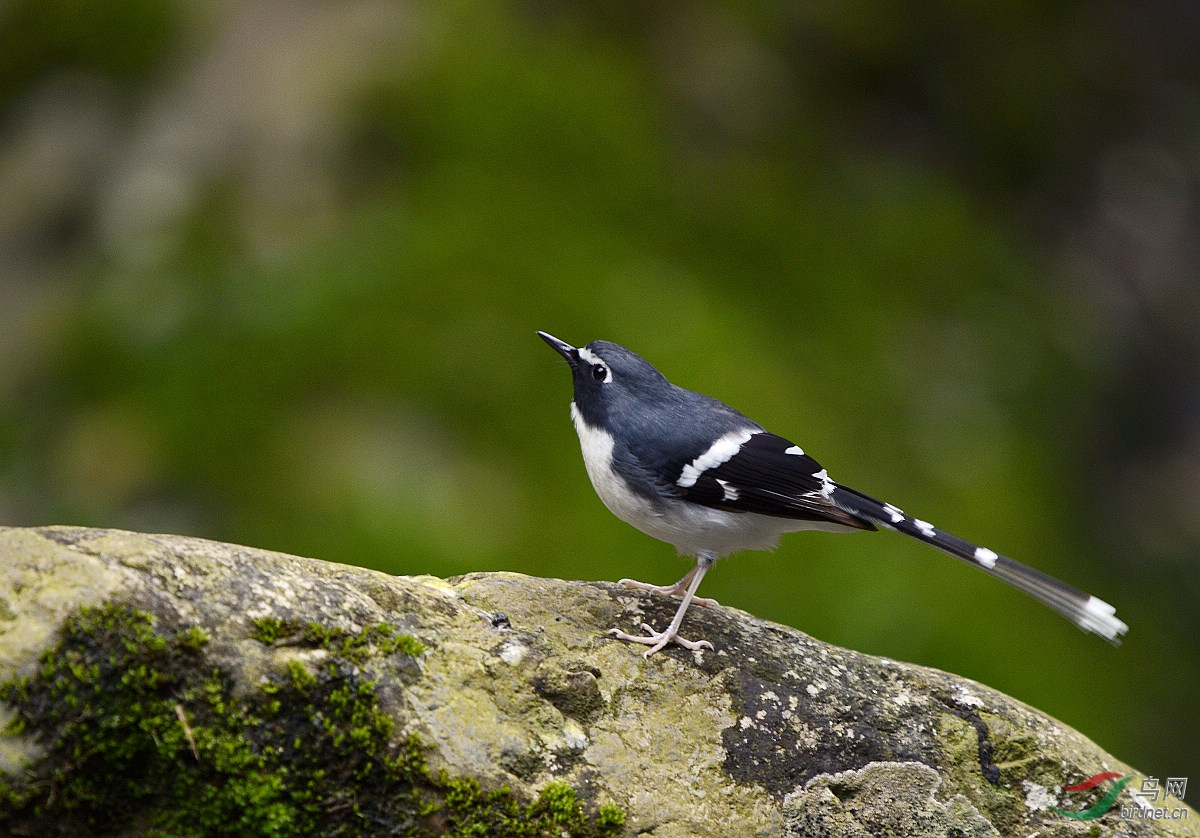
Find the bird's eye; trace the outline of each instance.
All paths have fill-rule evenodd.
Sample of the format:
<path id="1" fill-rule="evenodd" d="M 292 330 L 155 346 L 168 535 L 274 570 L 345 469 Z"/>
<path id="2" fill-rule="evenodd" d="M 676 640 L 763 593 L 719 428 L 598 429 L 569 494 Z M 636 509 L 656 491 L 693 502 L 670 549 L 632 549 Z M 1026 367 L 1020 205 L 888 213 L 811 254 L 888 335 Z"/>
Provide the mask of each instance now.
<path id="1" fill-rule="evenodd" d="M 595 380 L 603 382 L 608 379 L 609 373 L 608 368 L 602 364 L 597 364 L 592 367 L 592 375 Z"/>

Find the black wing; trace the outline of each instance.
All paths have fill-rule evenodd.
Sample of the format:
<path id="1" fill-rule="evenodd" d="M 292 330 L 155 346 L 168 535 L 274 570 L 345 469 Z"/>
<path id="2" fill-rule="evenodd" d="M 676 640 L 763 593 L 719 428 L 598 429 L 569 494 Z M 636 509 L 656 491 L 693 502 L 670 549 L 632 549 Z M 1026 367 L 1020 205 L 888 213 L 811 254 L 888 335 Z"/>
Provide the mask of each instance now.
<path id="1" fill-rule="evenodd" d="M 729 460 L 702 471 L 691 486 L 679 487 L 681 494 L 691 502 L 728 511 L 758 513 L 778 517 L 829 522 L 866 530 L 877 529 L 872 523 L 835 506 L 822 492 L 833 486 L 820 465 L 791 442 L 775 434 L 760 432 L 750 437 Z"/>

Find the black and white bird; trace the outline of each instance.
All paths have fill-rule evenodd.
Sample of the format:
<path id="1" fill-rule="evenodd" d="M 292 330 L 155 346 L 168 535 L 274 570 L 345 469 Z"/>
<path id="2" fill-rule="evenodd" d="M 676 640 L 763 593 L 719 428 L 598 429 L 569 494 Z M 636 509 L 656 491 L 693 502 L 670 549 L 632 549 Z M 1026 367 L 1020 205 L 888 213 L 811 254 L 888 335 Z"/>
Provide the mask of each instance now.
<path id="1" fill-rule="evenodd" d="M 614 343 L 598 340 L 578 349 L 540 330 L 538 335 L 565 358 L 573 375 L 574 395 L 570 408 L 589 478 L 602 501 L 614 515 L 648 535 L 675 546 L 681 555 L 696 556 L 697 564 L 675 585 L 657 586 L 622 578 L 623 585 L 683 598 L 670 625 L 659 633 L 643 623 L 644 636 L 611 630 L 617 638 L 650 646 L 647 657 L 672 642 L 689 649 L 713 648 L 710 642 L 685 640 L 678 633 L 689 604 L 715 604 L 694 594 L 713 561 L 742 549 L 772 549 L 783 533 L 805 530 L 844 532 L 882 527 L 899 531 L 994 575 L 1041 601 L 1081 628 L 1118 645 L 1127 628 L 1108 603 L 984 547 L 977 546 L 830 479 L 825 469 L 793 442 L 769 432 L 733 408 L 713 398 L 677 387 L 640 356 Z"/>

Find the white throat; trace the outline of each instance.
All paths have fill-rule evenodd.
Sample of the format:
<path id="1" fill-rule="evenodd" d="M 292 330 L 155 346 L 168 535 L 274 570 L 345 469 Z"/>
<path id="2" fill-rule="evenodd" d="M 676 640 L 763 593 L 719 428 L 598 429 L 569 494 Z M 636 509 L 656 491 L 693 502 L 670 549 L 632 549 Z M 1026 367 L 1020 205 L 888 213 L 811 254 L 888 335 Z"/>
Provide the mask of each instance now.
<path id="1" fill-rule="evenodd" d="M 608 504 L 608 499 L 601 485 L 622 479 L 612 470 L 612 455 L 614 447 L 613 437 L 602 429 L 591 426 L 585 421 L 576 403 L 572 400 L 570 410 L 574 426 L 580 441 L 582 454 L 587 472 L 594 487 L 603 500 Z"/>

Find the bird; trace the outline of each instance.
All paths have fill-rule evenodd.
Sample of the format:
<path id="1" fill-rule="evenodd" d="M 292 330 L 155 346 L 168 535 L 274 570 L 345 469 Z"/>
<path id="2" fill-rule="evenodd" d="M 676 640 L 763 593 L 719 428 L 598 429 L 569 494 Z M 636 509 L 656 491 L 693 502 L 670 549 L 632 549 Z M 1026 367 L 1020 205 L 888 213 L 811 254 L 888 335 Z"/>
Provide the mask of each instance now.
<path id="1" fill-rule="evenodd" d="M 689 605 L 716 605 L 716 601 L 695 596 L 702 579 L 715 561 L 737 551 L 775 548 L 784 533 L 806 530 L 841 532 L 894 530 L 940 550 L 998 578 L 1042 602 L 1082 629 L 1117 645 L 1128 629 L 1111 605 L 1038 570 L 960 538 L 863 493 L 834 481 L 817 461 L 788 439 L 770 432 L 735 409 L 714 398 L 676 386 L 641 356 L 615 343 L 599 339 L 577 348 L 541 330 L 536 333 L 565 359 L 571 370 L 574 390 L 570 410 L 588 476 L 600 500 L 617 517 L 646 534 L 674 546 L 682 556 L 694 556 L 697 564 L 675 584 L 659 586 L 622 578 L 619 585 L 681 599 L 673 618 L 662 632 L 642 623 L 640 636 L 614 628 L 609 633 L 620 640 L 649 646 L 645 658 L 673 643 L 690 650 L 714 649 L 710 641 L 685 639 L 678 634 Z"/>

